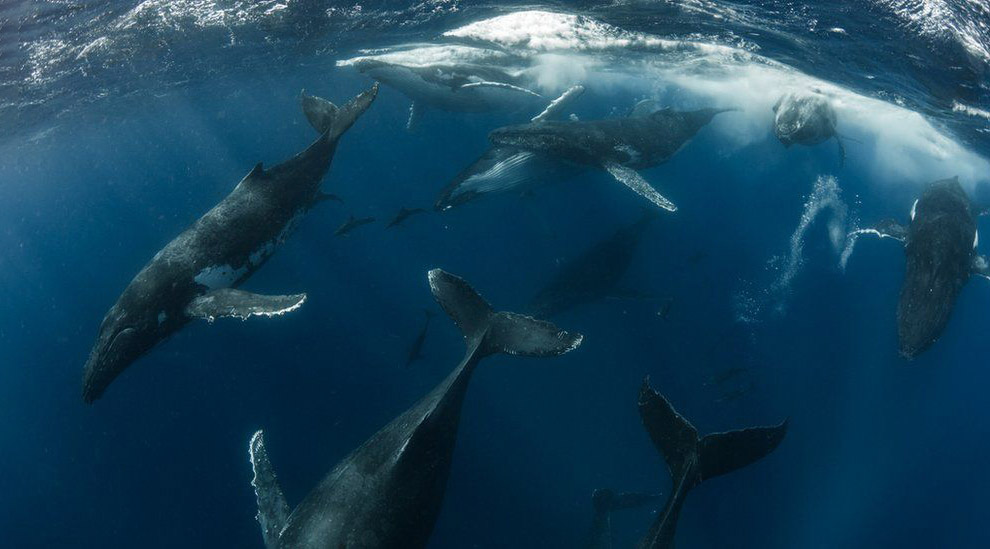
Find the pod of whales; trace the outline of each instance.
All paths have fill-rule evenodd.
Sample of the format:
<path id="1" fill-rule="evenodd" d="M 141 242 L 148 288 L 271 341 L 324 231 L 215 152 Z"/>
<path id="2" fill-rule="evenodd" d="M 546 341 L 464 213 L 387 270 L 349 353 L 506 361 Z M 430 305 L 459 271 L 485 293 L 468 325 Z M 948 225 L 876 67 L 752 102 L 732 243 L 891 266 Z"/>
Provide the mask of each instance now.
<path id="1" fill-rule="evenodd" d="M 267 169 L 259 163 L 223 200 L 156 254 L 131 282 L 106 314 L 84 370 L 82 392 L 83 400 L 89 404 L 101 396 L 113 380 L 138 358 L 194 318 L 269 316 L 280 315 L 298 308 L 305 301 L 305 294 L 286 296 L 262 296 L 235 289 L 252 275 L 287 237 L 301 216 L 324 197 L 318 189 L 330 165 L 339 139 L 371 104 L 377 93 L 376 85 L 340 108 L 321 98 L 303 95 L 302 106 L 307 119 L 321 135 L 309 147 L 289 160 Z"/>
<path id="2" fill-rule="evenodd" d="M 290 511 L 266 453 L 262 431 L 256 432 L 249 443 L 260 524 L 267 549 L 299 549 L 425 547 L 441 507 L 450 470 L 462 405 L 473 370 L 484 357 L 499 353 L 536 357 L 553 357 L 569 352 L 581 344 L 582 336 L 563 331 L 550 323 L 514 313 L 497 312 L 462 279 L 435 268 L 427 274 L 433 296 L 462 332 L 466 346 L 464 358 L 448 377 L 421 400 L 380 430 L 335 466 L 296 508 Z"/>
<path id="3" fill-rule="evenodd" d="M 787 421 L 775 426 L 753 427 L 741 430 L 710 434 L 700 438 L 696 428 L 677 412 L 665 397 L 650 387 L 648 377 L 642 384 L 639 395 L 638 406 L 643 425 L 657 449 L 665 458 L 672 480 L 672 492 L 662 510 L 639 545 L 640 549 L 673 549 L 677 521 L 686 498 L 691 489 L 710 478 L 729 473 L 759 460 L 769 454 L 782 442 L 787 430 Z"/>
<path id="4" fill-rule="evenodd" d="M 990 278 L 990 268 L 986 257 L 976 253 L 979 238 L 975 216 L 965 192 L 955 177 L 930 183 L 911 207 L 909 223 L 906 227 L 891 219 L 882 221 L 872 228 L 858 230 L 857 234 L 868 234 L 895 239 L 904 243 L 906 260 L 905 276 L 897 308 L 899 352 L 905 358 L 913 358 L 929 348 L 940 336 L 947 324 L 959 292 L 973 273 Z"/>

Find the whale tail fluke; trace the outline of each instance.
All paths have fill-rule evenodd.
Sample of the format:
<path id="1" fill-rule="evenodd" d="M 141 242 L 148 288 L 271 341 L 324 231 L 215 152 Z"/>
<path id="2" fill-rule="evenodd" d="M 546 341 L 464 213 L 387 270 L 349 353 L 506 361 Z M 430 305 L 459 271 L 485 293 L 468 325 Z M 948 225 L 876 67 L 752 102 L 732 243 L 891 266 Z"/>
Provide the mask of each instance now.
<path id="1" fill-rule="evenodd" d="M 440 269 L 433 269 L 427 274 L 434 297 L 459 328 L 468 344 L 469 348 L 474 347 L 483 355 L 502 353 L 525 356 L 543 357 L 561 355 L 578 347 L 584 337 L 561 330 L 551 323 L 519 314 L 507 312 L 495 312 L 487 302 L 464 280 Z"/>
<path id="2" fill-rule="evenodd" d="M 692 465 L 692 456 L 698 456 L 699 482 L 728 473 L 757 461 L 770 453 L 782 442 L 787 430 L 787 420 L 776 426 L 756 427 L 708 435 L 700 439 L 696 428 L 675 410 L 666 398 L 650 387 L 648 377 L 642 384 L 639 399 L 639 410 L 645 428 L 658 450 L 663 454 L 672 475 L 676 478 L 684 473 L 685 469 Z"/>
<path id="3" fill-rule="evenodd" d="M 256 517 L 259 522 L 267 549 L 277 549 L 279 538 L 287 522 L 290 511 L 276 477 L 265 447 L 263 433 L 260 429 L 252 437 L 249 444 L 249 453 L 254 475 L 252 482 L 257 499 L 258 511 Z"/>
<path id="4" fill-rule="evenodd" d="M 333 103 L 323 98 L 307 95 L 303 91 L 301 98 L 302 107 L 305 115 L 310 124 L 321 134 L 328 133 L 331 140 L 336 139 L 352 126 L 355 121 L 365 112 L 374 100 L 378 91 L 378 85 L 376 82 L 371 88 L 361 93 L 342 107 L 338 107 Z"/>
<path id="5" fill-rule="evenodd" d="M 731 472 L 761 459 L 774 450 L 784 438 L 787 428 L 787 421 L 775 426 L 750 428 L 736 431 L 712 434 L 699 439 L 696 428 L 676 411 L 666 398 L 651 388 L 647 377 L 641 388 L 638 403 L 640 413 L 644 426 L 657 449 L 664 457 L 673 480 L 673 491 L 663 511 L 659 514 L 639 547 L 656 549 L 673 547 L 677 521 L 684 501 L 689 491 L 698 484 L 710 478 Z"/>

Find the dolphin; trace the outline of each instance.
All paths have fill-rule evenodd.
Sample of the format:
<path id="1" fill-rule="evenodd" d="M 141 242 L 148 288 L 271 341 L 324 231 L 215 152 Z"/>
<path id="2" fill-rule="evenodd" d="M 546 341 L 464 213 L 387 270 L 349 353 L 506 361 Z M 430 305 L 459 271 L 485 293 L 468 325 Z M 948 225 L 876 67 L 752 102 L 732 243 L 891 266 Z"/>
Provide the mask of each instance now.
<path id="1" fill-rule="evenodd" d="M 383 548 L 417 548 L 426 546 L 440 510 L 450 470 L 462 405 L 470 378 L 480 359 L 498 353 L 539 357 L 557 356 L 578 348 L 583 336 L 562 331 L 552 324 L 514 313 L 495 312 L 481 296 L 462 279 L 435 268 L 428 276 L 433 296 L 462 332 L 467 348 L 464 358 L 448 377 L 417 403 L 380 430 L 335 466 L 296 508 L 290 512 L 265 449 L 262 430 L 255 433 L 249 444 L 260 523 L 267 549 L 336 549 L 342 547 Z"/>
<path id="2" fill-rule="evenodd" d="M 550 318 L 573 307 L 601 299 L 610 295 L 616 295 L 619 284 L 629 267 L 642 239 L 643 234 L 653 219 L 657 217 L 655 211 L 646 211 L 638 221 L 619 229 L 609 237 L 599 242 L 562 267 L 559 271 L 532 299 L 526 310 L 540 317 Z"/>
<path id="3" fill-rule="evenodd" d="M 714 477 L 731 472 L 757 461 L 773 451 L 781 442 L 786 434 L 787 422 L 767 427 L 753 427 L 741 430 L 710 434 L 700 438 L 696 428 L 677 412 L 666 398 L 651 388 L 647 377 L 641 387 L 638 402 L 639 412 L 645 428 L 657 449 L 664 457 L 673 482 L 671 494 L 664 508 L 654 521 L 647 534 L 638 545 L 639 549 L 673 549 L 675 533 L 678 518 L 685 500 L 690 490 L 702 482 Z"/>
<path id="4" fill-rule="evenodd" d="M 356 218 L 352 213 L 348 219 L 337 228 L 334 232 L 334 236 L 344 236 L 358 227 L 375 222 L 375 217 Z"/>
<path id="5" fill-rule="evenodd" d="M 616 180 L 662 209 L 676 211 L 676 206 L 652 187 L 636 170 L 652 167 L 668 160 L 719 113 L 736 109 L 719 109 L 709 108 L 692 111 L 677 111 L 667 108 L 651 112 L 636 109 L 631 117 L 585 121 L 579 120 L 549 120 L 549 114 L 560 110 L 549 108 L 530 123 L 499 128 L 490 133 L 491 148 L 452 181 L 443 191 L 436 204 L 437 210 L 446 210 L 483 194 L 510 189 L 542 180 L 565 165 L 572 169 L 594 167 L 606 171 Z M 554 174 L 557 180 L 565 174 Z"/>
<path id="6" fill-rule="evenodd" d="M 162 249 L 133 279 L 106 314 L 84 370 L 82 393 L 84 402 L 90 403 L 101 396 L 112 381 L 134 361 L 194 318 L 269 316 L 280 315 L 297 309 L 305 301 L 306 294 L 263 296 L 236 289 L 256 271 L 288 236 L 303 214 L 325 197 L 318 189 L 329 167 L 340 137 L 371 104 L 377 93 L 376 85 L 340 108 L 323 99 L 302 95 L 302 106 L 308 120 L 321 136 L 305 150 L 279 165 L 266 169 L 259 163 L 240 182 L 228 196 Z"/>
<path id="7" fill-rule="evenodd" d="M 617 494 L 608 489 L 596 489 L 592 496 L 594 512 L 592 524 L 585 547 L 589 549 L 609 549 L 613 548 L 611 529 L 611 515 L 613 511 L 640 507 L 659 499 L 659 494 L 637 493 L 621 493 Z"/>
<path id="8" fill-rule="evenodd" d="M 431 320 L 434 315 L 429 309 L 424 310 L 425 318 L 423 325 L 420 331 L 410 347 L 405 365 L 407 368 L 414 362 L 424 358 L 422 354 L 422 350 Z"/>
<path id="9" fill-rule="evenodd" d="M 787 147 L 796 144 L 810 146 L 819 144 L 834 137 L 839 148 L 840 162 L 845 163 L 845 149 L 836 129 L 837 117 L 835 110 L 828 98 L 819 90 L 813 89 L 807 92 L 790 92 L 780 97 L 773 107 L 774 116 L 773 129 L 778 140 Z"/>
<path id="10" fill-rule="evenodd" d="M 512 70 L 502 66 L 508 61 L 503 54 L 482 48 L 463 46 L 424 46 L 397 52 L 362 56 L 338 62 L 341 66 L 348 65 L 373 79 L 399 91 L 411 100 L 407 129 L 413 130 L 427 108 L 456 112 L 477 113 L 505 110 L 516 110 L 535 104 L 546 103 L 546 99 L 539 93 L 528 88 L 523 70 Z"/>
<path id="11" fill-rule="evenodd" d="M 899 352 L 904 358 L 911 359 L 928 349 L 939 337 L 948 323 L 956 298 L 973 273 L 990 279 L 990 267 L 986 257 L 975 252 L 979 241 L 976 219 L 969 200 L 956 177 L 929 183 L 910 209 L 910 221 L 906 227 L 891 219 L 885 219 L 872 228 L 855 230 L 850 237 L 867 234 L 899 240 L 905 244 L 906 270 L 897 308 Z"/>
<path id="12" fill-rule="evenodd" d="M 401 207 L 394 217 L 386 226 L 386 228 L 391 228 L 400 224 L 413 215 L 426 212 L 426 210 L 419 208 L 411 208 Z"/>

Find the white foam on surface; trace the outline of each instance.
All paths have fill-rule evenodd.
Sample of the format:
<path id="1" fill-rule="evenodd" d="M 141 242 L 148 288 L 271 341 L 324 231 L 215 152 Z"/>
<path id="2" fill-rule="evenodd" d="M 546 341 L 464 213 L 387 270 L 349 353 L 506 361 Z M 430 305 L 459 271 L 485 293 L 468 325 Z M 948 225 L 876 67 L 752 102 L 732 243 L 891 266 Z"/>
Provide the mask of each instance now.
<path id="1" fill-rule="evenodd" d="M 827 97 L 836 113 L 839 137 L 847 138 L 848 165 L 868 173 L 870 182 L 879 185 L 910 185 L 919 189 L 927 182 L 955 175 L 970 192 L 980 181 L 990 181 L 990 163 L 922 115 L 894 102 L 864 95 L 811 76 L 745 49 L 718 44 L 670 39 L 621 29 L 585 16 L 551 11 L 525 10 L 470 23 L 444 33 L 441 38 L 484 41 L 495 46 L 481 48 L 458 45 L 430 45 L 380 51 L 376 54 L 416 65 L 471 63 L 481 55 L 490 63 L 499 63 L 498 47 L 512 52 L 512 67 L 524 80 L 523 85 L 548 95 L 579 84 L 602 96 L 621 91 L 651 98 L 675 108 L 734 107 L 743 111 L 715 118 L 710 131 L 718 132 L 721 146 L 730 152 L 772 138 L 771 128 L 773 117 L 772 106 L 782 95 L 818 89 Z M 990 115 L 981 108 L 958 104 L 955 108 L 973 116 Z"/>

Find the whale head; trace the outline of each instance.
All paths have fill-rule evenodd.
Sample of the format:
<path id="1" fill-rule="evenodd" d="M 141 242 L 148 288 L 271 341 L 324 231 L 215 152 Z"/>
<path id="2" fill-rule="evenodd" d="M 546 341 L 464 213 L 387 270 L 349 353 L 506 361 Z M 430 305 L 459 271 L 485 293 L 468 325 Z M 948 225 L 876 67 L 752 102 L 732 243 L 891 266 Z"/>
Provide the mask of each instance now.
<path id="1" fill-rule="evenodd" d="M 119 302 L 109 310 L 103 321 L 99 334 L 84 368 L 82 394 L 84 402 L 91 403 L 101 397 L 108 386 L 131 364 L 174 330 L 174 318 L 163 310 L 152 308 L 137 309 L 124 307 Z"/>
<path id="2" fill-rule="evenodd" d="M 780 98 L 773 108 L 774 112 L 774 118 L 773 129 L 776 136 L 781 143 L 788 147 L 793 144 L 813 145 L 824 141 L 834 136 L 837 117 L 834 109 L 828 100 L 823 94 L 816 92 L 810 93 L 789 93 Z"/>

